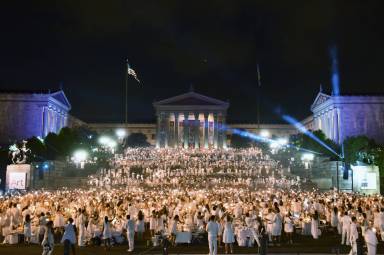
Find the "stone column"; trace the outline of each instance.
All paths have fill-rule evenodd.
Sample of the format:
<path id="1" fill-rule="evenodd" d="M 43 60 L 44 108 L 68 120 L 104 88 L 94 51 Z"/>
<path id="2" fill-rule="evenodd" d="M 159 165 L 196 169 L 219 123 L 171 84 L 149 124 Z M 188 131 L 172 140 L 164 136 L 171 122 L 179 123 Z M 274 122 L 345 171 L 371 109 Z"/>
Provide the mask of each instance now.
<path id="1" fill-rule="evenodd" d="M 175 119 L 175 128 L 174 143 L 174 147 L 177 148 L 178 148 L 179 142 L 179 129 L 178 131 L 179 125 L 179 120 L 178 122 L 179 117 L 179 113 L 177 112 L 174 113 Z"/>
<path id="2" fill-rule="evenodd" d="M 169 132 L 170 128 L 169 125 L 169 121 L 170 117 L 169 119 L 170 114 L 169 112 L 165 112 L 164 115 L 164 145 L 165 148 L 168 148 L 170 141 L 169 142 L 170 137 Z"/>
<path id="3" fill-rule="evenodd" d="M 208 149 L 209 145 L 209 123 L 208 121 L 209 113 L 204 113 L 204 148 L 207 149 Z"/>
<path id="4" fill-rule="evenodd" d="M 337 143 L 338 143 L 339 138 L 338 129 L 338 123 L 337 110 L 335 107 L 333 110 L 333 123 L 334 137 L 333 141 Z"/>
<path id="5" fill-rule="evenodd" d="M 185 149 L 188 148 L 189 142 L 189 119 L 188 121 L 189 114 L 188 112 L 184 112 L 184 129 L 183 127 L 184 135 L 184 147 Z"/>
<path id="6" fill-rule="evenodd" d="M 48 129 L 47 125 L 48 120 L 47 107 L 43 106 L 42 109 L 43 115 L 43 119 L 42 134 L 41 138 L 44 138 L 47 134 L 48 133 L 47 130 Z"/>
<path id="7" fill-rule="evenodd" d="M 195 149 L 199 148 L 200 136 L 200 127 L 199 114 L 200 113 L 196 112 L 194 114 L 195 119 L 194 124 L 195 122 L 195 128 L 194 137 L 195 145 Z"/>
<path id="8" fill-rule="evenodd" d="M 218 114 L 216 113 L 213 114 L 214 118 L 214 148 L 217 149 L 218 147 Z"/>
<path id="9" fill-rule="evenodd" d="M 227 147 L 227 143 L 226 128 L 225 129 L 226 121 L 226 116 L 224 115 L 222 115 L 222 131 L 221 129 L 222 135 L 222 146 L 225 150 Z"/>
<path id="10" fill-rule="evenodd" d="M 157 116 L 157 123 L 156 138 L 156 148 L 160 148 L 160 144 L 161 132 L 161 113 L 158 113 Z"/>

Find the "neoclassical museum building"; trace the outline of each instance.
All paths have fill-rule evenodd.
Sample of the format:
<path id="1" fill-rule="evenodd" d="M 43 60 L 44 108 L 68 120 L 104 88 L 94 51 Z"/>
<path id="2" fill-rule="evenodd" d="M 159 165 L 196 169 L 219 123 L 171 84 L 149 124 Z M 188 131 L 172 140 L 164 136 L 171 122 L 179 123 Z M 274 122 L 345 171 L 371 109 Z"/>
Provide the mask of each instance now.
<path id="1" fill-rule="evenodd" d="M 298 132 L 297 128 L 288 124 L 227 123 L 226 119 L 229 103 L 192 91 L 153 103 L 157 123 L 85 123 L 70 115 L 71 104 L 61 89 L 56 91 L 0 91 L 0 144 L 7 144 L 34 136 L 43 138 L 50 132 L 58 133 L 61 128 L 66 126 L 73 127 L 84 125 L 100 133 L 123 129 L 129 134 L 134 133 L 142 133 L 146 136 L 149 143 L 158 148 L 167 148 L 171 147 L 184 148 L 225 148 L 230 145 L 233 130 L 238 129 L 244 130 L 254 134 L 270 137 L 287 137 Z M 365 135 L 380 143 L 384 143 L 384 96 L 352 95 L 345 95 L 337 96 L 319 91 L 313 103 L 310 108 L 313 114 L 300 122 L 309 130 L 322 130 L 327 137 L 339 144 L 348 137 L 352 136 Z"/>
<path id="2" fill-rule="evenodd" d="M 199 94 L 192 91 L 187 93 L 153 103 L 155 110 L 157 119 L 156 146 L 158 148 L 176 147 L 191 148 L 226 148 L 226 116 L 229 103 Z"/>

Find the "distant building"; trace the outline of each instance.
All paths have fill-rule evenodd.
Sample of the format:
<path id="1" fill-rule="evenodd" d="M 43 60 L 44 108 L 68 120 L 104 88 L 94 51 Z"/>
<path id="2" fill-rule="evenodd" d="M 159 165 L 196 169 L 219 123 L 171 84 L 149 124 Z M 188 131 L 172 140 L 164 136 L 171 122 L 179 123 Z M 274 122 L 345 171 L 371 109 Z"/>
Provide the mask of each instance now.
<path id="1" fill-rule="evenodd" d="M 326 136 L 335 142 L 340 144 L 348 137 L 361 135 L 365 135 L 373 139 L 379 143 L 384 143 L 384 96 L 349 96 L 345 95 L 339 96 L 328 95 L 320 91 L 311 107 L 313 114 L 312 130 L 322 130 Z"/>
<path id="2" fill-rule="evenodd" d="M 194 148 L 225 148 L 230 145 L 233 129 L 240 129 L 258 135 L 262 134 L 271 137 L 283 137 L 288 138 L 289 135 L 296 134 L 297 130 L 293 126 L 286 124 L 272 124 L 236 123 L 226 123 L 227 110 L 229 106 L 229 103 L 191 91 L 190 92 L 163 100 L 155 102 L 154 106 L 157 118 L 157 123 L 145 123 L 147 124 L 133 123 L 122 124 L 114 123 L 91 123 L 87 126 L 100 133 L 113 131 L 119 129 L 124 129 L 128 134 L 135 133 L 143 133 L 150 144 L 160 148 L 165 147 Z"/>
<path id="3" fill-rule="evenodd" d="M 0 91 L 0 144 L 7 144 L 34 136 L 44 138 L 48 133 L 52 132 L 57 133 L 62 128 L 68 125 L 68 113 L 71 108 L 71 106 L 62 89 L 54 92 L 48 91 Z"/>

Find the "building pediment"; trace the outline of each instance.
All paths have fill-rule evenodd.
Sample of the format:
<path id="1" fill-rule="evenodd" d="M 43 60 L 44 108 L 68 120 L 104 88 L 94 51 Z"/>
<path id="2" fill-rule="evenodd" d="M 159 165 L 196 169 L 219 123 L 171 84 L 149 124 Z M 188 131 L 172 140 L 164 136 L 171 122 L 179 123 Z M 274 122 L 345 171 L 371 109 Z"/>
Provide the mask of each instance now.
<path id="1" fill-rule="evenodd" d="M 311 104 L 311 109 L 312 111 L 317 107 L 321 105 L 330 99 L 331 99 L 331 96 L 324 93 L 323 92 L 319 92 L 312 105 Z"/>
<path id="2" fill-rule="evenodd" d="M 69 110 L 71 109 L 71 105 L 65 94 L 62 90 L 60 90 L 56 92 L 50 94 L 51 97 L 57 101 L 62 105 L 68 109 Z"/>
<path id="3" fill-rule="evenodd" d="M 157 106 L 221 106 L 225 108 L 229 107 L 229 103 L 210 97 L 205 96 L 201 94 L 194 92 L 189 92 L 184 94 L 173 97 L 163 100 L 155 102 L 154 104 L 155 108 Z"/>

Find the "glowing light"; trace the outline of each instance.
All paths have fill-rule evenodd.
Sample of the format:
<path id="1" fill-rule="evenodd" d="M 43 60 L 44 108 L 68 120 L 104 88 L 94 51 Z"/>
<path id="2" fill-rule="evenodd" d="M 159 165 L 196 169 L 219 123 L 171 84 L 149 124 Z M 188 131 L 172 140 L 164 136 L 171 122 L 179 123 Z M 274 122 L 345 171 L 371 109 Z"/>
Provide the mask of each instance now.
<path id="1" fill-rule="evenodd" d="M 125 135 L 127 134 L 125 129 L 117 129 L 115 132 L 117 137 L 120 139 L 122 139 L 127 136 Z"/>
<path id="2" fill-rule="evenodd" d="M 330 49 L 330 55 L 332 63 L 332 72 L 331 76 L 332 88 L 333 89 L 332 94 L 335 96 L 339 96 L 340 94 L 340 82 L 338 66 L 337 54 L 337 50 L 336 46 L 332 46 Z"/>
<path id="3" fill-rule="evenodd" d="M 330 147 L 322 141 L 316 136 L 311 132 L 306 129 L 301 123 L 292 117 L 288 115 L 283 115 L 282 118 L 288 123 L 292 125 L 298 130 L 302 133 L 306 135 L 321 145 L 332 153 L 339 157 L 342 157 L 337 153 Z"/>
<path id="4" fill-rule="evenodd" d="M 276 142 L 281 146 L 284 146 L 288 144 L 288 139 L 286 138 L 279 138 L 279 140 L 278 138 Z"/>
<path id="5" fill-rule="evenodd" d="M 43 169 L 46 170 L 50 167 L 49 166 L 48 163 L 44 163 L 43 165 Z"/>
<path id="6" fill-rule="evenodd" d="M 87 151 L 83 150 L 78 150 L 74 152 L 73 157 L 73 161 L 77 163 L 83 162 L 87 160 L 88 156 L 88 155 Z"/>
<path id="7" fill-rule="evenodd" d="M 260 135 L 261 137 L 265 137 L 266 138 L 270 137 L 270 132 L 267 130 L 261 130 Z"/>
<path id="8" fill-rule="evenodd" d="M 111 140 L 109 137 L 105 136 L 101 136 L 98 141 L 99 141 L 99 143 L 103 145 L 107 145 Z"/>
<path id="9" fill-rule="evenodd" d="M 274 142 L 271 142 L 269 146 L 270 146 L 271 149 L 276 149 L 280 147 L 280 144 L 278 142 L 272 141 Z"/>
<path id="10" fill-rule="evenodd" d="M 310 153 L 304 153 L 301 158 L 302 161 L 313 161 L 314 159 L 314 154 Z"/>

